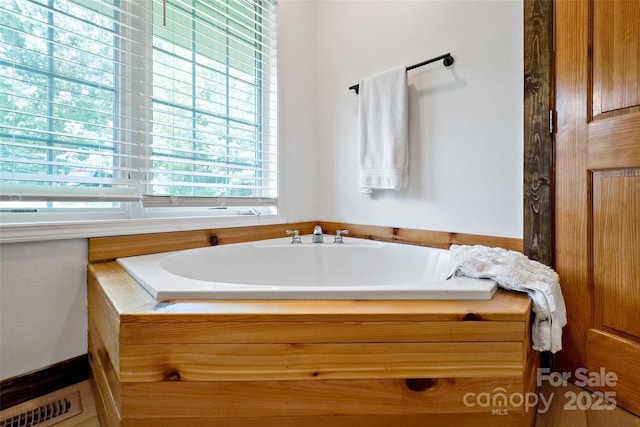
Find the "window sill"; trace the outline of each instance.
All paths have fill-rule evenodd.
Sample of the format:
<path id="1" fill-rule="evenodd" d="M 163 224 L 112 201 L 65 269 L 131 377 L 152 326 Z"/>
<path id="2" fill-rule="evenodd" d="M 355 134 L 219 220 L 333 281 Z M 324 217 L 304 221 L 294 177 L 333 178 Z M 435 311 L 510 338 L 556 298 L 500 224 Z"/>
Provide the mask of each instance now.
<path id="1" fill-rule="evenodd" d="M 211 228 L 223 228 L 261 225 L 282 224 L 286 222 L 278 215 L 260 215 L 258 216 L 210 217 L 126 219 L 70 221 L 30 223 L 8 223 L 0 224 L 0 243 L 24 242 L 84 238 L 121 235 L 191 230 Z"/>

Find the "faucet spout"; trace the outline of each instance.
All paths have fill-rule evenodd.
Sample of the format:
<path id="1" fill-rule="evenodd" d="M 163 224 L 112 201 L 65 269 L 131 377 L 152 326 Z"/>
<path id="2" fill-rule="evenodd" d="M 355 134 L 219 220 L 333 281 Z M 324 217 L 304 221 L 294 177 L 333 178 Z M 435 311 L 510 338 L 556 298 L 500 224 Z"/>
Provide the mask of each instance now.
<path id="1" fill-rule="evenodd" d="M 316 227 L 315 225 L 313 232 L 312 243 L 322 243 L 324 242 L 323 237 L 323 233 L 322 229 L 318 224 Z"/>

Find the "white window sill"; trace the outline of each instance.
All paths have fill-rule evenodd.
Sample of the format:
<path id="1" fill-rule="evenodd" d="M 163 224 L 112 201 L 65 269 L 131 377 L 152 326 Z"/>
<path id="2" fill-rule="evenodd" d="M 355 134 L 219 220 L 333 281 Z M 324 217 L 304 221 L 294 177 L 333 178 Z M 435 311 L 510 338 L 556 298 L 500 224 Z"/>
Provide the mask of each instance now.
<path id="1" fill-rule="evenodd" d="M 278 224 L 285 224 L 283 218 L 278 215 L 261 215 L 257 216 L 209 217 L 165 218 L 94 220 L 90 220 L 26 223 L 0 223 L 0 243 L 54 240 L 97 237 L 160 232 L 183 231 L 212 228 L 222 228 Z"/>

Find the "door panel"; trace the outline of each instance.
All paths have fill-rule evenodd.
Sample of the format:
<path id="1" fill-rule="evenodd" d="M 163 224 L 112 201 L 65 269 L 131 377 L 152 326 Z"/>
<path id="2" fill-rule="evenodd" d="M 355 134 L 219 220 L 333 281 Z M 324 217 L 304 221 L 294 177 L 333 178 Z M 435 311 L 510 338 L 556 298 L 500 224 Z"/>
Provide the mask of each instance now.
<path id="1" fill-rule="evenodd" d="M 568 319 L 563 349 L 557 356 L 558 370 L 572 372 L 585 367 L 591 372 L 614 372 L 619 381 L 607 386 L 614 399 L 628 410 L 640 414 L 639 366 L 640 362 L 640 8 L 637 0 L 557 0 L 555 19 L 556 49 L 556 102 L 558 121 L 556 140 L 556 266 L 567 305 Z M 599 389 L 601 385 L 595 384 L 588 388 Z"/>
<path id="2" fill-rule="evenodd" d="M 592 3 L 593 13 L 592 35 L 593 41 L 593 114 L 594 118 L 603 113 L 640 106 L 640 38 L 637 30 L 640 26 L 640 8 L 637 1 L 596 1 Z"/>
<path id="3" fill-rule="evenodd" d="M 590 169 L 600 169 L 620 167 L 632 167 L 637 166 L 637 160 L 640 156 L 640 112 L 633 113 L 621 111 L 619 115 L 590 123 L 588 130 L 588 155 L 587 164 Z"/>
<path id="4" fill-rule="evenodd" d="M 640 222 L 637 214 L 640 210 L 640 168 L 630 170 L 598 171 L 593 173 L 593 262 L 595 302 L 594 311 L 594 327 L 600 326 L 640 338 L 640 322 L 638 318 L 640 311 L 640 245 Z"/>
<path id="5" fill-rule="evenodd" d="M 637 367 L 640 347 L 636 342 L 622 338 L 616 335 L 593 329 L 588 332 L 588 346 L 590 350 L 588 371 L 599 375 L 598 384 L 587 387 L 593 391 L 599 391 L 615 400 L 617 404 L 637 414 L 638 398 L 638 384 L 640 384 L 640 371 Z M 608 396 L 603 392 L 609 392 Z"/>

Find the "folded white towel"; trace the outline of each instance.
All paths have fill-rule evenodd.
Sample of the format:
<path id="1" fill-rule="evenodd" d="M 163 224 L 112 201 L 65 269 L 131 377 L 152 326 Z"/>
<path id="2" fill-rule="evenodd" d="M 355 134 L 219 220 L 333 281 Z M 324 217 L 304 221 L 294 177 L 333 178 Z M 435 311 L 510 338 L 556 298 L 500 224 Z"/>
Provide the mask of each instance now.
<path id="1" fill-rule="evenodd" d="M 450 276 L 463 276 L 493 279 L 503 288 L 527 293 L 531 299 L 535 315 L 532 327 L 532 338 L 534 350 L 556 352 L 562 349 L 562 327 L 566 325 L 566 309 L 559 283 L 559 278 L 556 272 L 547 266 L 536 261 L 531 260 L 521 253 L 500 248 L 493 248 L 477 245 L 473 246 L 451 245 L 451 251 L 454 270 Z"/>
<path id="2" fill-rule="evenodd" d="M 406 68 L 402 68 L 389 71 L 364 79 L 359 84 L 359 125 L 360 147 L 360 186 L 363 193 L 370 193 L 372 189 L 396 189 L 408 187 L 408 102 Z"/>

